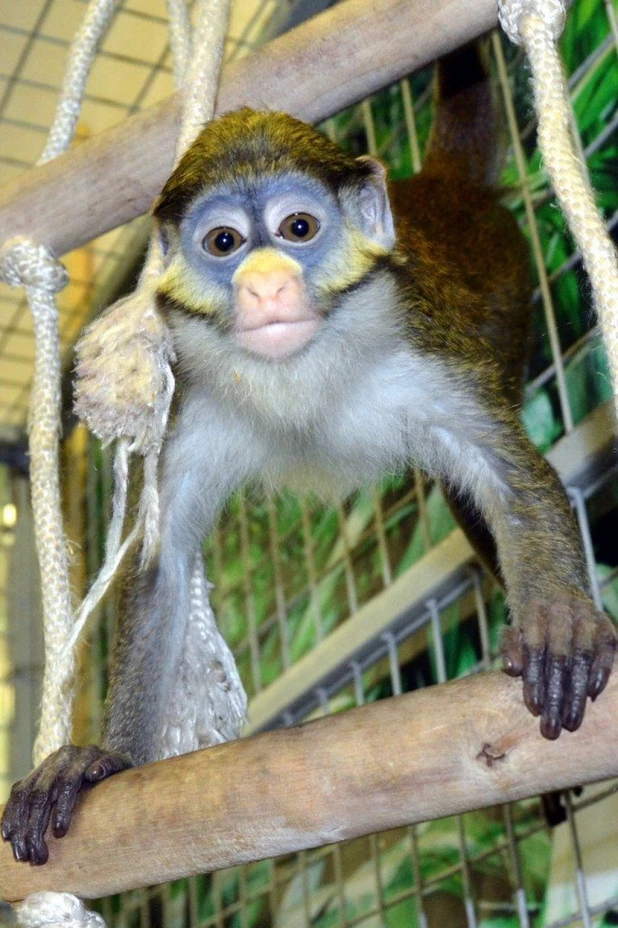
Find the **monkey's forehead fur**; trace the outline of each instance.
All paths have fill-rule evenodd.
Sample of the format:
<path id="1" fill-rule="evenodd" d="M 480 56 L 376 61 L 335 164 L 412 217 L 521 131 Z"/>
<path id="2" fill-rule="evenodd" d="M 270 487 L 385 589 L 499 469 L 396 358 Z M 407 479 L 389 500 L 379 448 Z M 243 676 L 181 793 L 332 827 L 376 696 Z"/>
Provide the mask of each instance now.
<path id="1" fill-rule="evenodd" d="M 256 111 L 249 108 L 241 108 L 210 122 L 185 153 L 164 188 L 154 207 L 154 215 L 162 221 L 179 222 L 194 199 L 209 188 L 228 183 L 242 177 L 250 182 L 285 172 L 302 172 L 316 178 L 336 193 L 342 187 L 362 183 L 372 172 L 370 165 L 348 155 L 310 125 L 284 113 Z"/>

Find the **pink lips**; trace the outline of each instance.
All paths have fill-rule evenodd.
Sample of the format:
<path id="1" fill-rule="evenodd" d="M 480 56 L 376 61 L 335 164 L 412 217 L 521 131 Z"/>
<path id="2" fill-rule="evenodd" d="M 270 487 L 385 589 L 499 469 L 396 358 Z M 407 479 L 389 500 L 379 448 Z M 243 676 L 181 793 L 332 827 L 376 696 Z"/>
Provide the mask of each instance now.
<path id="1" fill-rule="evenodd" d="M 261 356 L 276 359 L 284 358 L 300 350 L 312 338 L 319 328 L 319 320 L 314 317 L 293 321 L 270 321 L 255 327 L 239 329 L 237 333 L 237 341 L 246 349 Z"/>

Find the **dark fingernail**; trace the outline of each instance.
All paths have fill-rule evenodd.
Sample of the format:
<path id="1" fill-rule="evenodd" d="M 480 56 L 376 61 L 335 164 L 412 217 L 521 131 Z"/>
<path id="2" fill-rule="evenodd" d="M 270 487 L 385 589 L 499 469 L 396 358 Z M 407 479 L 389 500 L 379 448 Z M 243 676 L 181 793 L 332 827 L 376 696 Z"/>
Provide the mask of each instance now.
<path id="1" fill-rule="evenodd" d="M 17 844 L 13 844 L 12 848 L 14 859 L 18 862 L 27 860 L 28 855 L 26 849 L 21 845 Z"/>
<path id="2" fill-rule="evenodd" d="M 502 668 L 505 673 L 511 676 L 516 676 L 515 665 L 511 658 L 504 656 L 502 659 Z"/>
<path id="3" fill-rule="evenodd" d="M 542 694 L 539 687 L 524 685 L 524 702 L 531 713 L 536 717 L 540 716 L 542 709 Z"/>
<path id="4" fill-rule="evenodd" d="M 581 726 L 584 715 L 584 711 L 578 712 L 570 712 L 563 720 L 563 727 L 571 732 L 576 731 Z"/>
<path id="5" fill-rule="evenodd" d="M 555 740 L 559 737 L 561 730 L 561 723 L 555 720 L 551 720 L 543 719 L 540 727 L 541 733 L 547 740 Z"/>
<path id="6" fill-rule="evenodd" d="M 597 673 L 592 680 L 592 684 L 589 690 L 590 695 L 593 701 L 598 697 L 605 687 L 609 678 L 609 671 L 602 670 Z"/>
<path id="7" fill-rule="evenodd" d="M 34 867 L 44 865 L 48 861 L 49 853 L 47 846 L 44 846 L 31 850 L 30 865 Z"/>

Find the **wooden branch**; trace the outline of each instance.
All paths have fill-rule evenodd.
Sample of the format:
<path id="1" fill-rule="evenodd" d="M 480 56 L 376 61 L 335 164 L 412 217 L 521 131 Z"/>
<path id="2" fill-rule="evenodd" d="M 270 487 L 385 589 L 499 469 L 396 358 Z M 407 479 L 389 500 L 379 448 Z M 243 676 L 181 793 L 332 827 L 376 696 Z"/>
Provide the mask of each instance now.
<path id="1" fill-rule="evenodd" d="M 618 775 L 618 738 L 614 737 L 618 710 L 618 673 L 595 704 L 589 705 L 582 730 L 549 743 L 540 737 L 538 723 L 523 706 L 520 682 L 492 672 L 387 700 L 301 726 L 270 732 L 122 773 L 104 782 L 82 798 L 70 834 L 61 840 L 50 839 L 50 861 L 40 869 L 13 862 L 8 845 L 0 846 L 0 897 L 10 902 L 42 889 L 70 891 L 91 898 L 335 842 Z"/>
<path id="2" fill-rule="evenodd" d="M 496 25 L 497 19 L 495 0 L 437 0 L 430 4 L 421 0 L 347 0 L 224 70 L 217 108 L 218 113 L 243 105 L 284 110 L 314 123 L 361 99 Z M 147 211 L 171 171 L 179 117 L 177 97 L 173 97 L 158 106 L 137 115 L 6 186 L 0 194 L 0 243 L 20 233 L 49 246 L 58 256 Z"/>

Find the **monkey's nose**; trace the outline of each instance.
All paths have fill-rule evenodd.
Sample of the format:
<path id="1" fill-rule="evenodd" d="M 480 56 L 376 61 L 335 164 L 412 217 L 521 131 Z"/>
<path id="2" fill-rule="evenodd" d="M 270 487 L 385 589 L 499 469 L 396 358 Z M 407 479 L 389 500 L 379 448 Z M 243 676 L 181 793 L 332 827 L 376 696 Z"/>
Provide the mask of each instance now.
<path id="1" fill-rule="evenodd" d="M 259 302 L 271 301 L 280 298 L 293 279 L 294 275 L 288 272 L 264 273 L 253 271 L 242 276 L 238 281 L 238 287 L 240 292 L 244 291 L 254 297 Z"/>

